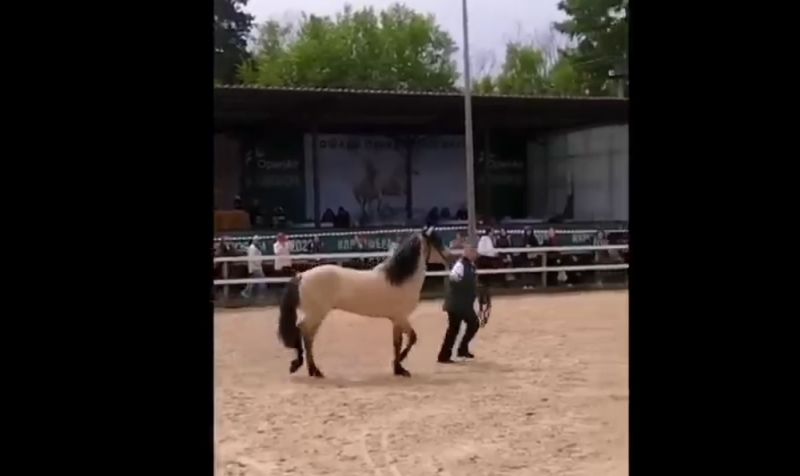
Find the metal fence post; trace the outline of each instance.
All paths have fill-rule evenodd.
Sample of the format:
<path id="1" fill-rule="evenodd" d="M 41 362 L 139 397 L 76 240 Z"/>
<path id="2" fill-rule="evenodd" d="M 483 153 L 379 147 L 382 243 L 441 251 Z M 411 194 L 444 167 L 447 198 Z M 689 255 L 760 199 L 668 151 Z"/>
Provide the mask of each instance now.
<path id="1" fill-rule="evenodd" d="M 223 274 L 223 279 L 227 280 L 229 278 L 229 274 L 228 269 L 229 262 L 225 261 L 224 263 L 223 261 L 223 270 L 222 268 Z M 223 298 L 225 303 L 227 303 L 229 298 L 229 285 L 225 284 L 223 288 Z"/>
<path id="2" fill-rule="evenodd" d="M 547 253 L 543 253 L 542 258 L 542 263 L 543 273 L 542 284 L 543 288 L 547 288 Z"/>

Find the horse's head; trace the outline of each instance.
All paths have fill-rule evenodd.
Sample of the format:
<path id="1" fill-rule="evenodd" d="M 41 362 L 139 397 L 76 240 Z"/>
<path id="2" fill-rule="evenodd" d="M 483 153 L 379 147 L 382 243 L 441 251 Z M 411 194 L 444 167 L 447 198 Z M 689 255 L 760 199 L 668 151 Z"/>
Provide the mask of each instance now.
<path id="1" fill-rule="evenodd" d="M 447 265 L 452 260 L 452 256 L 449 250 L 444 244 L 440 235 L 435 230 L 433 226 L 428 226 L 423 230 L 422 235 L 423 252 L 427 262 L 432 263 L 437 263 Z"/>

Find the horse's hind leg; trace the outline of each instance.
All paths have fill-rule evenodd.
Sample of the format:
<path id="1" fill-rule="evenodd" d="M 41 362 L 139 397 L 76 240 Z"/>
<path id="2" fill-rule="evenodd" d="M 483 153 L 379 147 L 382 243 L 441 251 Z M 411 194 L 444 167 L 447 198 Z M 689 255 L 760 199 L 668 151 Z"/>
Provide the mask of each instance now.
<path id="1" fill-rule="evenodd" d="M 317 320 L 311 320 L 307 319 L 300 323 L 300 327 L 303 339 L 306 355 L 308 372 L 311 377 L 323 378 L 324 376 L 317 367 L 313 355 L 313 341 L 321 323 L 321 319 Z"/>
<path id="2" fill-rule="evenodd" d="M 417 336 L 413 328 L 407 322 L 404 324 L 399 324 L 395 323 L 393 327 L 393 335 L 395 355 L 394 368 L 394 374 L 407 377 L 412 376 L 407 370 L 402 367 L 401 363 L 407 356 L 410 350 L 416 342 Z M 409 340 L 406 348 L 401 351 L 402 339 L 403 332 L 409 334 Z"/>
<path id="3" fill-rule="evenodd" d="M 290 373 L 294 373 L 303 365 L 304 361 L 303 353 L 302 336 L 299 332 L 294 346 L 297 353 L 297 357 L 291 362 L 290 367 Z"/>

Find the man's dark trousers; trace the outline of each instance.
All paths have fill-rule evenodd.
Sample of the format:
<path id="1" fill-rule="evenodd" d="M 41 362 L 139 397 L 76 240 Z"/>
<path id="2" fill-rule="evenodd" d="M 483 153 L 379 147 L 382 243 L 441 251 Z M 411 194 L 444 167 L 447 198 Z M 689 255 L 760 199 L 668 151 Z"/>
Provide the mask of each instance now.
<path id="1" fill-rule="evenodd" d="M 460 328 L 461 321 L 466 322 L 466 330 L 458 349 L 457 356 L 464 356 L 469 355 L 469 343 L 478 331 L 479 325 L 478 315 L 473 310 L 458 312 L 448 312 L 448 326 L 441 349 L 438 356 L 439 360 L 446 360 L 451 359 L 452 350 Z"/>

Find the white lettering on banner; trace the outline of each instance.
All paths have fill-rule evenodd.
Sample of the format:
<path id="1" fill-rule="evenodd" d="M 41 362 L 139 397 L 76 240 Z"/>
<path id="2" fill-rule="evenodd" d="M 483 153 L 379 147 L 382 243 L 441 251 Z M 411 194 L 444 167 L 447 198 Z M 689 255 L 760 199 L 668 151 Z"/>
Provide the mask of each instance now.
<path id="1" fill-rule="evenodd" d="M 258 181 L 259 186 L 266 188 L 292 188 L 300 185 L 301 178 L 296 175 L 285 175 L 266 175 L 259 178 Z"/>
<path id="2" fill-rule="evenodd" d="M 290 159 L 274 161 L 275 160 L 258 159 L 257 166 L 262 169 L 271 170 L 298 170 L 300 165 L 299 161 Z"/>

